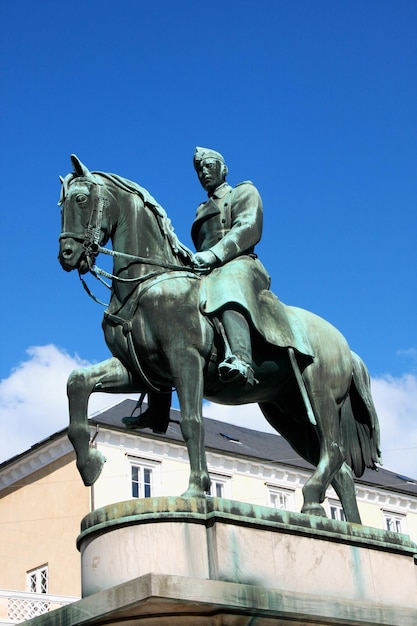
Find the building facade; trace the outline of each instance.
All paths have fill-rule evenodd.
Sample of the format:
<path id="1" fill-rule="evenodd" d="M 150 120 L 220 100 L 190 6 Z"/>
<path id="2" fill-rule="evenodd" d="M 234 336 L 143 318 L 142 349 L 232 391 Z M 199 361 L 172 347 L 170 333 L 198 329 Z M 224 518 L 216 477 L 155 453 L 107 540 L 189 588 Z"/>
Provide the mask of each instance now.
<path id="1" fill-rule="evenodd" d="M 171 410 L 171 422 L 166 435 L 154 434 L 151 430 L 127 431 L 121 421 L 122 417 L 130 415 L 135 407 L 134 401 L 125 400 L 91 418 L 91 438 L 107 459 L 101 476 L 91 488 L 84 487 L 75 465 L 75 456 L 64 429 L 0 466 L 0 625 L 16 623 L 79 598 L 81 593 L 80 558 L 76 545 L 81 519 L 93 510 L 117 502 L 138 498 L 180 495 L 188 486 L 189 467 L 187 451 L 180 432 L 178 411 Z M 302 488 L 313 468 L 298 456 L 282 437 L 235 426 L 211 419 L 205 419 L 207 459 L 212 482 L 211 495 L 241 502 L 300 512 L 302 505 Z M 358 504 L 364 526 L 404 533 L 417 542 L 417 481 L 382 469 L 377 472 L 367 470 L 361 479 L 356 480 Z M 324 505 L 329 518 L 343 521 L 343 511 L 335 493 L 329 488 Z"/>

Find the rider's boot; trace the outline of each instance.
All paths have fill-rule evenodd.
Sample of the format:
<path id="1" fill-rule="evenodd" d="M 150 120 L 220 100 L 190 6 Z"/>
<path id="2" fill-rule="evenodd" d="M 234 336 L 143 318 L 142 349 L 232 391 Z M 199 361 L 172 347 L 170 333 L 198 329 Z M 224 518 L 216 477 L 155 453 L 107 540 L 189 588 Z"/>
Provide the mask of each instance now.
<path id="1" fill-rule="evenodd" d="M 225 310 L 222 315 L 221 320 L 224 328 L 231 352 L 218 366 L 219 375 L 222 382 L 228 383 L 233 382 L 238 384 L 254 386 L 257 382 L 254 376 L 254 371 L 251 365 L 252 361 L 252 353 L 249 324 L 243 314 L 234 310 Z"/>

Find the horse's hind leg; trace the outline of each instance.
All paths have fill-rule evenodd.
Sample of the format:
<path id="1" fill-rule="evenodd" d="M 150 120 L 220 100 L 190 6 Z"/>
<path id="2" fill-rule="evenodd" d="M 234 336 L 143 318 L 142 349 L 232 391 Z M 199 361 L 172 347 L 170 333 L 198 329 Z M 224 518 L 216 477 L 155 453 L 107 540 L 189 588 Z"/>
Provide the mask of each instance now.
<path id="1" fill-rule="evenodd" d="M 336 492 L 341 502 L 345 515 L 347 521 L 349 522 L 361 524 L 361 520 L 356 498 L 355 487 L 351 468 L 344 462 L 339 470 L 335 475 L 332 481 L 332 485 Z"/>
<path id="2" fill-rule="evenodd" d="M 74 370 L 69 377 L 67 385 L 67 392 L 69 403 L 70 423 L 68 431 L 68 436 L 75 450 L 77 459 L 77 467 L 85 485 L 90 486 L 96 481 L 101 472 L 105 459 L 101 452 L 90 446 L 90 435 L 87 412 L 89 398 L 92 392 L 97 391 L 119 393 L 133 391 L 130 374 L 117 358 L 111 358 L 96 365 L 86 368 Z"/>
<path id="3" fill-rule="evenodd" d="M 326 394 L 325 390 L 321 396 L 315 395 L 312 402 L 317 421 L 317 431 L 320 443 L 320 455 L 318 464 L 312 475 L 306 482 L 303 488 L 304 502 L 302 509 L 303 513 L 322 516 L 327 516 L 321 504 L 325 500 L 326 491 L 344 461 L 344 457 L 340 443 L 339 420 L 339 410 L 336 402 L 329 390 Z"/>

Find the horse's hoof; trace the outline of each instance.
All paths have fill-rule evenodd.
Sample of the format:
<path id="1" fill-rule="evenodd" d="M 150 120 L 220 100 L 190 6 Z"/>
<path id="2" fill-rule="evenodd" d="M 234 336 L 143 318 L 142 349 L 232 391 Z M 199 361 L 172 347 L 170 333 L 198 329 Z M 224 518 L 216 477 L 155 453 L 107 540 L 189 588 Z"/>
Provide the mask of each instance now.
<path id="1" fill-rule="evenodd" d="M 90 486 L 94 484 L 100 475 L 104 464 L 106 461 L 106 459 L 101 452 L 96 449 L 91 448 L 89 451 L 89 455 L 88 459 L 85 463 L 81 464 L 77 463 L 77 467 L 81 476 L 85 486 Z"/>
<path id="2" fill-rule="evenodd" d="M 186 498 L 190 497 L 199 498 L 205 498 L 208 493 L 210 489 L 211 484 L 210 479 L 207 474 L 207 476 L 201 480 L 195 482 L 191 480 L 188 489 L 180 496 Z"/>
<path id="3" fill-rule="evenodd" d="M 308 505 L 304 505 L 301 510 L 302 514 L 312 515 L 322 517 L 327 517 L 325 510 L 320 504 L 310 504 Z"/>

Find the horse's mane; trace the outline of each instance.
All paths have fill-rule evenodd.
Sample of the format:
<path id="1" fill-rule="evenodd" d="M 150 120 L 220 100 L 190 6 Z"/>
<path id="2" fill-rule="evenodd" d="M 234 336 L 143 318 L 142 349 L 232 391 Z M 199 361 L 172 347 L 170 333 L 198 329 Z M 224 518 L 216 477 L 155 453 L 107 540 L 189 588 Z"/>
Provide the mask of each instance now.
<path id="1" fill-rule="evenodd" d="M 181 243 L 175 233 L 171 222 L 165 210 L 145 188 L 130 180 L 116 174 L 96 171 L 91 174 L 98 175 L 108 180 L 121 189 L 130 193 L 138 195 L 146 206 L 152 211 L 156 218 L 162 233 L 169 243 L 175 255 L 182 257 L 187 261 L 191 261 L 193 254 L 188 248 Z"/>
<path id="2" fill-rule="evenodd" d="M 106 179 L 120 189 L 129 193 L 138 195 L 141 199 L 146 207 L 148 207 L 155 216 L 160 229 L 163 235 L 168 241 L 174 254 L 183 262 L 187 265 L 191 263 L 193 256 L 192 251 L 179 241 L 171 222 L 165 210 L 145 188 L 130 180 L 115 174 L 98 171 L 90 172 L 93 178 L 96 176 Z M 68 174 L 63 181 L 63 185 L 59 204 L 62 204 L 65 197 L 68 185 L 75 178 L 79 178 L 74 174 Z"/>

